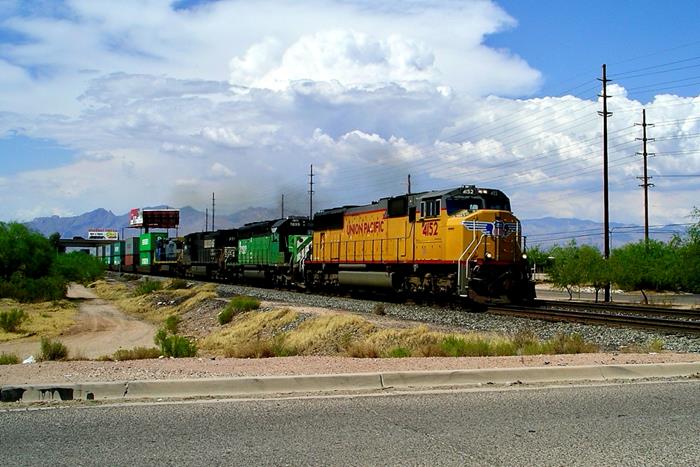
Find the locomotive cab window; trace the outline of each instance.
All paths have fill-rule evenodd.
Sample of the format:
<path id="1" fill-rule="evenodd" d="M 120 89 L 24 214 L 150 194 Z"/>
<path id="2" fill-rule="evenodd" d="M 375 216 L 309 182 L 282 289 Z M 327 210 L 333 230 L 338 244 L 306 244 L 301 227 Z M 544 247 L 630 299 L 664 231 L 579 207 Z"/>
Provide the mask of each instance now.
<path id="1" fill-rule="evenodd" d="M 421 217 L 424 218 L 433 217 L 437 217 L 440 215 L 441 199 L 437 199 L 425 200 L 421 201 Z"/>

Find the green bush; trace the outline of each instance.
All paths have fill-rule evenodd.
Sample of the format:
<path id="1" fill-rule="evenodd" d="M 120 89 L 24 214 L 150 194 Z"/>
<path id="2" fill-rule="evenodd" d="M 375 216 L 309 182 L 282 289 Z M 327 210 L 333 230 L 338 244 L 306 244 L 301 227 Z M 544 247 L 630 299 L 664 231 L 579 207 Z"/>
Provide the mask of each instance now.
<path id="1" fill-rule="evenodd" d="M 145 280 L 139 283 L 135 290 L 135 295 L 145 295 L 153 292 L 162 289 L 162 282 L 149 279 L 145 279 Z"/>
<path id="2" fill-rule="evenodd" d="M 18 328 L 28 317 L 24 311 L 17 308 L 15 308 L 8 311 L 4 311 L 0 312 L 0 328 L 7 332 L 15 332 Z"/>
<path id="3" fill-rule="evenodd" d="M 223 310 L 218 313 L 217 317 L 220 324 L 223 325 L 229 323 L 233 318 L 233 316 L 242 312 L 254 310 L 260 308 L 260 301 L 254 297 L 244 296 L 236 296 L 231 300 Z"/>
<path id="4" fill-rule="evenodd" d="M 179 322 L 180 324 L 181 318 L 177 315 L 169 315 L 164 321 L 164 326 L 167 331 L 172 334 L 177 334 L 178 330 Z"/>
<path id="5" fill-rule="evenodd" d="M 404 347 L 396 347 L 390 350 L 389 349 L 388 356 L 391 358 L 403 358 L 410 357 L 412 352 L 408 349 Z"/>
<path id="6" fill-rule="evenodd" d="M 94 256 L 80 252 L 72 252 L 67 254 L 60 254 L 56 256 L 51 268 L 51 275 L 62 277 L 67 281 L 72 282 L 79 282 L 85 284 L 96 280 L 102 277 L 104 273 L 105 267 L 104 263 Z"/>
<path id="7" fill-rule="evenodd" d="M 62 277 L 50 276 L 35 279 L 24 277 L 19 273 L 15 273 L 9 281 L 0 280 L 0 298 L 4 297 L 11 298 L 21 302 L 56 301 L 64 298 L 67 288 L 67 283 Z"/>
<path id="8" fill-rule="evenodd" d="M 179 358 L 184 357 L 194 357 L 197 353 L 197 348 L 196 344 L 186 337 L 175 334 L 169 335 L 167 329 L 160 329 L 156 334 L 154 338 L 155 342 L 160 348 L 162 355 L 169 357 Z"/>
<path id="9" fill-rule="evenodd" d="M 0 365 L 5 365 L 18 364 L 19 362 L 19 358 L 17 355 L 4 352 L 0 354 Z"/>
<path id="10" fill-rule="evenodd" d="M 488 341 L 477 339 L 468 341 L 463 338 L 448 336 L 440 344 L 442 349 L 447 356 L 455 357 L 472 356 L 487 356 L 491 354 L 490 346 Z"/>
<path id="11" fill-rule="evenodd" d="M 46 338 L 42 337 L 40 345 L 41 346 L 39 360 L 44 361 L 64 360 L 68 357 L 68 352 L 67 348 L 64 344 L 57 340 L 53 340 Z"/>

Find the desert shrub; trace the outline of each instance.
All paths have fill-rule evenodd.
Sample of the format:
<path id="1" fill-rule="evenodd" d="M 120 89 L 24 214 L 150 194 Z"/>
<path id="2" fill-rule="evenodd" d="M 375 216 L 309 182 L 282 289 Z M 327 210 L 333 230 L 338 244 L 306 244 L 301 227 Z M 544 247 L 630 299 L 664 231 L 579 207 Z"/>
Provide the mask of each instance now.
<path id="1" fill-rule="evenodd" d="M 188 288 L 188 281 L 184 279 L 178 278 L 176 278 L 171 280 L 167 288 L 171 290 L 184 289 Z"/>
<path id="2" fill-rule="evenodd" d="M 260 301 L 254 297 L 242 296 L 236 296 L 229 302 L 225 308 L 218 313 L 217 317 L 219 324 L 223 325 L 231 322 L 235 315 L 243 312 L 258 309 L 260 306 Z"/>
<path id="3" fill-rule="evenodd" d="M 351 343 L 348 347 L 346 352 L 349 357 L 356 358 L 376 358 L 380 357 L 380 352 L 376 345 L 369 343 L 365 341 Z"/>
<path id="4" fill-rule="evenodd" d="M 595 344 L 586 342 L 581 335 L 577 333 L 571 334 L 558 334 L 553 338 L 545 342 L 543 345 L 545 352 L 542 353 L 566 354 L 585 353 L 594 352 L 598 350 L 598 346 Z"/>
<path id="5" fill-rule="evenodd" d="M 248 296 L 235 296 L 228 304 L 238 312 L 242 312 L 255 310 L 260 307 L 260 301 L 256 298 Z"/>
<path id="6" fill-rule="evenodd" d="M 162 282 L 149 279 L 145 279 L 144 281 L 141 281 L 134 291 L 135 295 L 145 295 L 153 292 L 162 289 Z"/>
<path id="7" fill-rule="evenodd" d="M 234 314 L 234 311 L 232 307 L 228 306 L 227 306 L 217 314 L 217 318 L 220 325 L 223 325 L 231 322 L 233 318 Z"/>
<path id="8" fill-rule="evenodd" d="M 271 338 L 259 338 L 245 342 L 228 346 L 225 351 L 225 356 L 232 358 L 260 358 L 281 357 L 292 356 L 297 354 L 294 348 L 285 345 L 283 335 L 279 335 Z"/>
<path id="9" fill-rule="evenodd" d="M 62 277 L 54 276 L 49 276 L 38 278 L 31 278 L 23 276 L 21 273 L 15 273 L 9 281 L 0 279 L 0 297 L 5 297 L 12 298 L 18 301 L 23 302 L 55 301 L 64 298 L 67 288 L 67 282 Z"/>
<path id="10" fill-rule="evenodd" d="M 14 308 L 8 311 L 4 311 L 0 312 L 0 328 L 7 332 L 15 332 L 19 327 L 28 317 L 26 313 L 22 309 Z"/>
<path id="11" fill-rule="evenodd" d="M 178 330 L 179 322 L 180 324 L 181 318 L 177 315 L 169 315 L 164 321 L 164 326 L 167 331 L 172 334 L 177 334 Z"/>
<path id="12" fill-rule="evenodd" d="M 386 311 L 385 306 L 383 303 L 376 303 L 373 307 L 372 313 L 376 315 L 382 316 L 386 315 Z"/>
<path id="13" fill-rule="evenodd" d="M 161 328 L 156 334 L 154 339 L 156 344 L 160 347 L 161 352 L 163 356 L 176 358 L 187 357 L 194 357 L 197 353 L 197 344 L 186 337 L 175 334 L 169 335 L 167 329 Z"/>
<path id="14" fill-rule="evenodd" d="M 4 353 L 0 353 L 0 365 L 5 365 L 18 364 L 19 362 L 19 357 L 16 355 L 3 352 Z"/>
<path id="15" fill-rule="evenodd" d="M 68 350 L 66 346 L 58 340 L 53 340 L 43 337 L 41 339 L 39 360 L 44 361 L 65 360 L 68 356 Z"/>
<path id="16" fill-rule="evenodd" d="M 455 357 L 472 356 L 487 356 L 491 354 L 489 342 L 483 339 L 477 338 L 467 340 L 467 339 L 460 337 L 449 336 L 444 338 L 440 344 L 443 350 L 447 356 Z"/>
<path id="17" fill-rule="evenodd" d="M 403 358 L 410 357 L 412 352 L 408 349 L 404 347 L 395 347 L 391 349 L 390 349 L 387 354 L 389 358 Z"/>
<path id="18" fill-rule="evenodd" d="M 142 347 L 138 347 L 131 349 L 120 349 L 115 352 L 110 359 L 116 361 L 134 360 L 147 359 L 151 359 L 158 358 L 161 354 L 160 350 L 154 347 L 150 348 Z"/>

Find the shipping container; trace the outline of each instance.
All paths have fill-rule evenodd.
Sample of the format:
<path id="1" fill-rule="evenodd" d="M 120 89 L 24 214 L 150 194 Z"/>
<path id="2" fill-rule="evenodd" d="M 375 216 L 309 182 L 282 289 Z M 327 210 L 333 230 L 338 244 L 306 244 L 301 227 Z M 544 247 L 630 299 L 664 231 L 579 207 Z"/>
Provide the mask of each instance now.
<path id="1" fill-rule="evenodd" d="M 140 242 L 139 244 L 140 252 L 148 252 L 154 250 L 158 245 L 158 239 L 167 239 L 168 234 L 164 232 L 158 232 L 156 233 L 148 233 L 140 235 Z"/>
<path id="2" fill-rule="evenodd" d="M 139 265 L 142 266 L 150 266 L 152 263 L 152 259 L 151 252 L 149 251 L 147 252 L 143 252 L 139 254 Z"/>
<path id="3" fill-rule="evenodd" d="M 134 264 L 134 260 L 135 256 L 133 255 L 125 255 L 124 258 L 124 265 L 127 266 L 133 266 Z"/>
<path id="4" fill-rule="evenodd" d="M 111 263 L 111 257 L 107 256 L 104 256 L 102 259 L 105 265 L 110 265 Z"/>
<path id="5" fill-rule="evenodd" d="M 112 262 L 111 264 L 115 266 L 120 266 L 122 263 L 122 257 L 120 256 L 113 256 L 112 258 Z"/>
<path id="6" fill-rule="evenodd" d="M 120 257 L 124 256 L 125 252 L 125 242 L 123 241 L 117 241 L 119 242 L 115 242 L 112 246 L 112 256 L 120 256 Z"/>
<path id="7" fill-rule="evenodd" d="M 139 246 L 140 242 L 140 238 L 139 236 L 128 238 L 125 242 L 124 251 L 126 255 L 138 255 L 140 252 Z"/>

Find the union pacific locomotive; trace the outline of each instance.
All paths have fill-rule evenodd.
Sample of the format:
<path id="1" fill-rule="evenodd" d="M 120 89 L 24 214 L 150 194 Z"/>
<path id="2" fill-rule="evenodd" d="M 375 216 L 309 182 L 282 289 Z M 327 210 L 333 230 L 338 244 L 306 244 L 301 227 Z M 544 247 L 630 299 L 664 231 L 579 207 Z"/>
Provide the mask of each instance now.
<path id="1" fill-rule="evenodd" d="M 511 211 L 509 198 L 499 190 L 464 186 L 458 188 L 388 197 L 363 206 L 345 206 L 316 212 L 312 221 L 302 216 L 247 224 L 241 228 L 190 234 L 180 239 L 157 238 L 151 250 L 139 252 L 139 261 L 110 260 L 110 267 L 117 270 L 215 279 L 231 282 L 259 281 L 278 286 L 296 286 L 311 289 L 345 288 L 355 290 L 380 288 L 408 296 L 459 296 L 477 304 L 496 302 L 522 302 L 534 299 L 535 294 L 522 244 L 521 224 Z M 140 243 L 153 245 L 153 238 L 145 242 L 142 235 Z"/>

